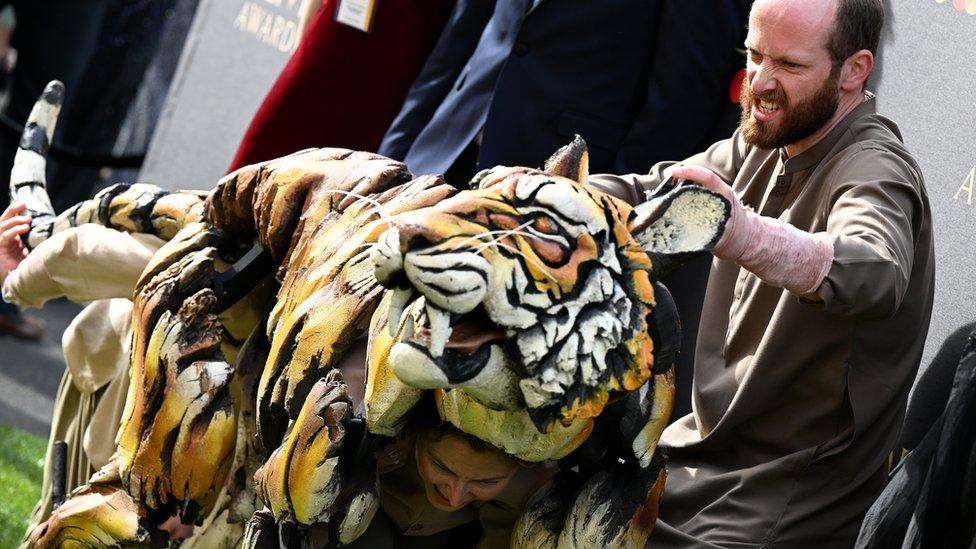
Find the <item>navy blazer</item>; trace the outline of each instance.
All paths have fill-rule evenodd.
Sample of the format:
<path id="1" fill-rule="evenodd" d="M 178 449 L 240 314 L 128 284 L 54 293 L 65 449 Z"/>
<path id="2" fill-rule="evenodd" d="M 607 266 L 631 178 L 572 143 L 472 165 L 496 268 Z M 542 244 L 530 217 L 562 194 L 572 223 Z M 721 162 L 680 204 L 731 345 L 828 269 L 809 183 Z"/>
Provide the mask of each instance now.
<path id="1" fill-rule="evenodd" d="M 448 24 L 383 141 L 379 153 L 404 161 L 414 174 L 444 173 L 482 129 L 478 169 L 500 164 L 540 166 L 551 153 L 580 133 L 589 145 L 591 172 L 644 173 L 658 160 L 683 158 L 702 150 L 716 138 L 713 126 L 730 104 L 728 89 L 732 74 L 742 65 L 734 49 L 741 44 L 746 14 L 741 0 L 459 0 Z"/>

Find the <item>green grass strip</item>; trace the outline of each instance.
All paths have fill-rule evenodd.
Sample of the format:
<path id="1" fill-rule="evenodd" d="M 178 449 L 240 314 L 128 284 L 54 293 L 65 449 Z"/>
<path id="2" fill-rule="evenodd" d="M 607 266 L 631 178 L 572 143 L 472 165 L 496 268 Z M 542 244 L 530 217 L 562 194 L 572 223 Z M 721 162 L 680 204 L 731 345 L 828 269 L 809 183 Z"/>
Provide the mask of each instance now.
<path id="1" fill-rule="evenodd" d="M 0 547 L 7 548 L 16 547 L 23 536 L 30 514 L 40 495 L 43 472 L 44 453 L 47 445 L 47 440 L 15 428 L 0 425 Z"/>

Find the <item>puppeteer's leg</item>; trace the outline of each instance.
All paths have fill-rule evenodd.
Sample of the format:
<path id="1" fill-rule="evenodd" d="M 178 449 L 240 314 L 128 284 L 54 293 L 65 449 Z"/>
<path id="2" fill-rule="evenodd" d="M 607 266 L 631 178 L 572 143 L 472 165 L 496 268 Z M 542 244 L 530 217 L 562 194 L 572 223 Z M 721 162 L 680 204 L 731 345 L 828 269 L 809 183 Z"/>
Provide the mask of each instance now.
<path id="1" fill-rule="evenodd" d="M 87 456 L 82 447 L 83 435 L 97 401 L 97 395 L 83 393 L 74 384 L 70 373 L 66 370 L 63 375 L 55 402 L 55 408 L 52 420 L 51 431 L 46 452 L 41 497 L 34 509 L 25 534 L 29 534 L 36 526 L 44 522 L 50 515 L 52 510 L 53 446 L 55 441 L 62 440 L 67 443 L 68 450 L 66 462 L 66 478 L 65 493 L 69 493 L 75 488 L 85 483 L 93 471 Z"/>
<path id="2" fill-rule="evenodd" d="M 56 399 L 45 463 L 41 497 L 33 512 L 25 535 L 29 535 L 34 528 L 48 519 L 52 510 L 52 448 L 55 441 L 62 440 L 67 443 L 65 494 L 86 483 L 94 472 L 106 464 L 114 451 L 116 429 L 109 427 L 118 425 L 128 385 L 128 370 L 122 366 L 127 352 L 123 343 L 127 339 L 129 332 L 126 321 L 131 314 L 131 303 L 122 299 L 96 301 L 79 313 L 66 330 L 64 339 L 66 356 L 69 366 L 64 373 Z M 73 360 L 69 355 L 80 349 L 95 351 L 90 360 Z M 93 424 L 96 428 L 88 431 Z"/>

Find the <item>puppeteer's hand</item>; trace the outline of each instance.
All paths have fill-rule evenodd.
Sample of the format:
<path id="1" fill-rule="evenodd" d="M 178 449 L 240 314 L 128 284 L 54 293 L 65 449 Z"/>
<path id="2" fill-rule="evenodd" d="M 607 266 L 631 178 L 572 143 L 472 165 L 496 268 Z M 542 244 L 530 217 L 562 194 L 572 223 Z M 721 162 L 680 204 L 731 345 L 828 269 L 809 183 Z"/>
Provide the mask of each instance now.
<path id="1" fill-rule="evenodd" d="M 723 196 L 730 201 L 732 210 L 723 235 L 712 251 L 716 257 L 734 262 L 753 273 L 768 284 L 789 290 L 795 294 L 815 299 L 814 293 L 826 277 L 833 261 L 833 240 L 827 232 L 809 233 L 778 219 L 759 215 L 743 205 L 731 188 L 714 173 L 704 168 L 691 166 L 678 166 L 671 170 L 670 177 L 689 180 Z"/>
<path id="2" fill-rule="evenodd" d="M 18 266 L 27 254 L 27 251 L 20 236 L 30 231 L 30 215 L 21 215 L 25 209 L 25 205 L 21 203 L 11 203 L 0 217 L 0 282 Z"/>
<path id="3" fill-rule="evenodd" d="M 671 169 L 669 176 L 676 179 L 683 179 L 695 182 L 705 188 L 721 195 L 731 203 L 731 212 L 724 233 L 712 250 L 713 254 L 719 258 L 738 262 L 744 251 L 744 247 L 752 238 L 753 224 L 743 222 L 748 211 L 742 204 L 729 185 L 722 180 L 713 172 L 705 168 L 694 166 L 683 166 L 679 165 Z"/>

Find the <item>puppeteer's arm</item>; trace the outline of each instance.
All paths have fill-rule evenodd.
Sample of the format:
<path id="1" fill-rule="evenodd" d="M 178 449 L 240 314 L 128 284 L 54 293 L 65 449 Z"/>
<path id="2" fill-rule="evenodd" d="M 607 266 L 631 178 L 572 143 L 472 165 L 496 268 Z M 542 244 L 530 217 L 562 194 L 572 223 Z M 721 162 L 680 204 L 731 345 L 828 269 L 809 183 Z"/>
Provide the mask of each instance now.
<path id="1" fill-rule="evenodd" d="M 143 234 L 132 234 L 92 224 L 86 224 L 60 232 L 43 242 L 21 261 L 3 280 L 3 295 L 5 300 L 23 306 L 40 306 L 47 300 L 63 296 L 74 301 L 88 301 L 107 298 L 131 298 L 136 282 L 152 256 L 164 242 L 155 236 Z M 4 237 L 3 246 L 12 246 Z"/>
<path id="2" fill-rule="evenodd" d="M 692 165 L 673 169 L 674 177 L 689 179 L 726 197 L 732 204 L 732 210 L 723 235 L 712 251 L 717 258 L 735 262 L 770 285 L 785 289 L 832 314 L 865 318 L 884 318 L 896 314 L 905 295 L 911 273 L 915 245 L 925 214 L 920 174 L 892 152 L 866 149 L 845 159 L 834 169 L 825 206 L 827 223 L 824 231 L 810 233 L 778 219 L 760 215 L 743 206 L 727 184 L 707 170 Z"/>
<path id="3" fill-rule="evenodd" d="M 595 174 L 589 176 L 588 183 L 600 190 L 634 205 L 646 201 L 645 194 L 655 189 L 667 178 L 666 173 L 679 163 L 669 161 L 655 164 L 648 174 L 629 174 L 625 175 Z M 737 129 L 731 138 L 715 143 L 706 150 L 683 161 L 679 164 L 706 168 L 718 175 L 727 184 L 731 184 L 742 165 L 749 147 L 742 139 Z"/>
<path id="4" fill-rule="evenodd" d="M 866 318 L 884 318 L 896 313 L 906 293 L 913 266 L 915 246 L 926 212 L 920 175 L 907 163 L 889 151 L 865 150 L 848 158 L 838 171 L 827 206 L 829 210 L 826 231 L 831 237 L 834 253 L 833 261 L 823 283 L 816 292 L 825 311 L 839 315 Z"/>

